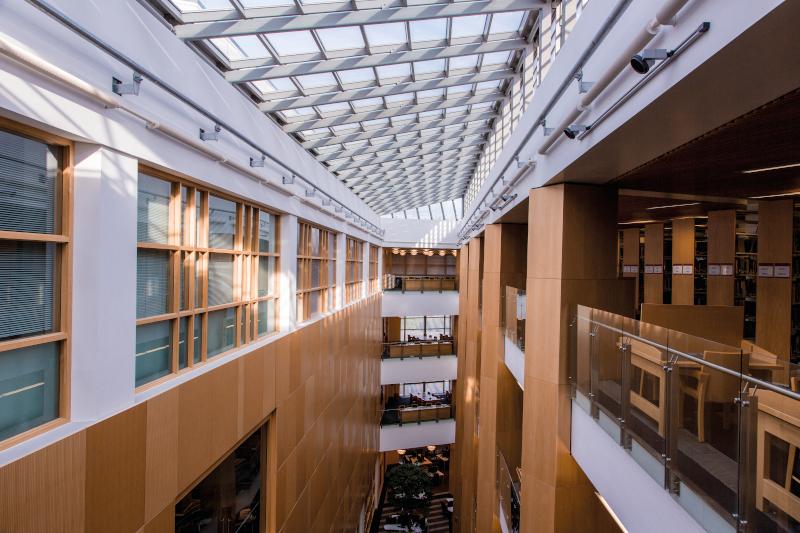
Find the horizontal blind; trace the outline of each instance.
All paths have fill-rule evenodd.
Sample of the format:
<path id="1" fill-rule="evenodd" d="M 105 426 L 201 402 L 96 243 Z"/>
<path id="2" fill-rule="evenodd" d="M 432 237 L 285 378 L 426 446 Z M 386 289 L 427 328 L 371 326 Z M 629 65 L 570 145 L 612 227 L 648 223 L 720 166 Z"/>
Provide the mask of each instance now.
<path id="1" fill-rule="evenodd" d="M 39 233 L 55 233 L 56 182 L 60 175 L 61 148 L 52 146 L 0 130 L 0 230 Z"/>
<path id="2" fill-rule="evenodd" d="M 211 306 L 219 305 L 233 302 L 233 255 L 212 253 L 208 257 L 208 305 Z"/>
<path id="3" fill-rule="evenodd" d="M 210 195 L 209 196 L 209 247 L 221 249 L 233 249 L 236 223 L 236 205 L 234 202 Z"/>
<path id="4" fill-rule="evenodd" d="M 53 330 L 53 321 L 56 248 L 54 244 L 14 241 L 0 241 L 0 340 L 42 334 Z"/>
<path id="5" fill-rule="evenodd" d="M 171 191 L 171 183 L 143 174 L 139 174 L 138 181 L 137 214 L 137 238 L 139 242 L 168 243 L 169 204 Z"/>
<path id="6" fill-rule="evenodd" d="M 163 314 L 168 311 L 169 291 L 169 252 L 160 250 L 141 249 L 137 251 L 137 318 L 140 318 Z"/>

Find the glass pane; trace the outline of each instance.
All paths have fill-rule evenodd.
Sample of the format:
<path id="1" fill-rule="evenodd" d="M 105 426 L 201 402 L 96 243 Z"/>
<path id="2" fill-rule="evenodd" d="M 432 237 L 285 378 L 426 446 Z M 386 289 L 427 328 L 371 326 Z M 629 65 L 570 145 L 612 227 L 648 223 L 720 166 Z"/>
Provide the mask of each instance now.
<path id="1" fill-rule="evenodd" d="M 193 340 L 194 344 L 193 353 L 193 359 L 194 363 L 199 363 L 201 360 L 202 348 L 201 344 L 202 328 L 202 315 L 196 315 L 194 318 L 194 327 Z"/>
<path id="2" fill-rule="evenodd" d="M 313 291 L 307 294 L 307 298 L 309 299 L 310 315 L 312 316 L 320 312 L 320 291 Z"/>
<path id="3" fill-rule="evenodd" d="M 264 253 L 274 253 L 276 249 L 275 236 L 275 216 L 262 211 L 259 216 L 259 252 Z"/>
<path id="4" fill-rule="evenodd" d="M 179 306 L 181 311 L 187 309 L 187 296 L 185 276 L 187 268 L 188 262 L 188 254 L 185 252 L 181 252 L 180 275 L 180 287 Z"/>
<path id="5" fill-rule="evenodd" d="M 0 230 L 40 233 L 54 233 L 58 230 L 56 226 L 56 185 L 59 180 L 62 154 L 59 147 L 51 146 L 4 131 L 0 131 Z"/>
<path id="6" fill-rule="evenodd" d="M 259 267 L 258 274 L 258 297 L 266 296 L 272 293 L 274 285 L 273 282 L 275 270 L 276 257 L 262 256 L 258 260 Z"/>
<path id="7" fill-rule="evenodd" d="M 171 343 L 170 320 L 157 323 L 137 326 L 136 333 L 136 356 L 135 383 L 137 387 L 166 375 L 170 373 L 172 347 Z"/>
<path id="8" fill-rule="evenodd" d="M 56 252 L 56 246 L 51 244 L 11 241 L 0 241 L 0 340 L 36 335 L 53 331 L 54 283 L 54 272 Z"/>
<path id="9" fill-rule="evenodd" d="M 247 343 L 246 336 L 246 314 L 245 309 L 243 306 L 240 310 L 240 345 Z"/>
<path id="10" fill-rule="evenodd" d="M 180 533 L 218 531 L 248 533 L 261 531 L 261 460 L 264 455 L 260 429 L 256 431 L 229 455 L 180 501 L 175 504 L 175 523 L 173 531 Z"/>
<path id="11" fill-rule="evenodd" d="M 170 252 L 158 250 L 141 249 L 137 251 L 137 319 L 167 313 L 169 309 L 169 262 Z"/>
<path id="12" fill-rule="evenodd" d="M 208 261 L 208 306 L 214 306 L 233 302 L 233 274 L 234 256 L 229 254 L 210 253 Z"/>
<path id="13" fill-rule="evenodd" d="M 139 174 L 138 181 L 137 216 L 137 238 L 139 242 L 164 243 L 168 242 L 169 203 L 171 191 L 171 183 L 143 174 Z"/>
<path id="14" fill-rule="evenodd" d="M 196 191 L 195 196 L 195 246 L 204 246 L 205 244 L 201 239 L 201 233 L 202 197 L 203 193 L 199 191 Z"/>
<path id="15" fill-rule="evenodd" d="M 236 205 L 234 202 L 210 195 L 209 196 L 209 248 L 228 249 L 234 249 L 234 242 L 236 223 Z"/>
<path id="16" fill-rule="evenodd" d="M 203 298 L 203 292 L 204 288 L 201 282 L 201 272 L 204 267 L 204 258 L 206 254 L 196 253 L 195 267 L 194 269 L 195 273 L 194 278 L 195 282 L 194 305 L 196 307 L 202 307 Z"/>
<path id="17" fill-rule="evenodd" d="M 319 256 L 320 252 L 320 230 L 312 227 L 311 230 L 311 256 Z"/>
<path id="18" fill-rule="evenodd" d="M 39 345 L 0 353 L 0 419 L 0 440 L 6 439 L 57 418 L 59 413 L 59 351 L 58 342 Z"/>
<path id="19" fill-rule="evenodd" d="M 233 348 L 235 343 L 235 323 L 236 325 L 235 307 L 208 313 L 207 352 L 208 359 L 212 357 Z"/>
<path id="20" fill-rule="evenodd" d="M 311 260 L 311 288 L 316 288 L 320 286 L 321 261 L 322 260 L 316 259 Z"/>
<path id="21" fill-rule="evenodd" d="M 188 318 L 185 317 L 180 319 L 179 328 L 179 345 L 178 350 L 179 368 L 181 369 L 187 367 L 188 363 L 188 356 L 187 358 L 188 351 L 187 336 Z"/>
<path id="22" fill-rule="evenodd" d="M 185 186 L 181 186 L 181 203 L 180 234 L 181 244 L 188 245 L 187 232 L 187 228 L 186 223 L 188 214 L 187 209 L 188 199 L 187 201 L 188 194 L 188 190 Z"/>

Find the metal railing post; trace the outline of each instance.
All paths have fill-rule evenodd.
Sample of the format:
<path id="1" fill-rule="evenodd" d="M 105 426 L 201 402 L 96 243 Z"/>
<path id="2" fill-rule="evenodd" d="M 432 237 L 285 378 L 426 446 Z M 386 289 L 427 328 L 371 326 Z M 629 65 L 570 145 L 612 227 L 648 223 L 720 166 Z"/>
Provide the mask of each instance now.
<path id="1" fill-rule="evenodd" d="M 619 418 L 620 438 L 620 445 L 626 449 L 631 449 L 631 437 L 628 430 L 627 421 L 630 420 L 630 398 L 631 378 L 630 374 L 631 364 L 631 344 L 623 339 L 620 349 L 621 355 L 621 381 L 620 414 Z"/>
<path id="2" fill-rule="evenodd" d="M 599 419 L 599 406 L 597 402 L 597 393 L 599 390 L 599 383 L 600 379 L 599 370 L 599 363 L 597 353 L 599 346 L 597 338 L 599 326 L 593 323 L 588 334 L 590 338 L 589 344 L 590 344 L 589 352 L 590 358 L 590 383 L 589 398 L 591 405 L 591 416 L 595 419 Z"/>
<path id="3" fill-rule="evenodd" d="M 666 409 L 665 450 L 663 455 L 665 472 L 664 477 L 664 488 L 672 494 L 680 495 L 680 480 L 676 468 L 676 463 L 678 452 L 678 438 L 679 430 L 682 425 L 680 403 L 680 378 L 679 373 L 675 371 L 675 360 L 670 358 L 663 368 L 666 394 Z"/>

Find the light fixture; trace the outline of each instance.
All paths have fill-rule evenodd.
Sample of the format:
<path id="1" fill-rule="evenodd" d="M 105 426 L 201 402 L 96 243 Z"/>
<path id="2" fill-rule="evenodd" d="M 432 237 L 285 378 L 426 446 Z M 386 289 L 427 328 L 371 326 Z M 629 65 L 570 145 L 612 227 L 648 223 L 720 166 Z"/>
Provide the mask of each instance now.
<path id="1" fill-rule="evenodd" d="M 219 125 L 215 125 L 213 131 L 207 131 L 201 127 L 199 136 L 201 140 L 206 141 L 217 141 L 219 138 L 219 133 L 221 132 L 221 128 Z"/>
<path id="2" fill-rule="evenodd" d="M 648 207 L 647 206 L 646 210 L 653 210 L 673 208 L 682 207 L 693 206 L 700 205 L 700 202 L 693 202 L 689 203 L 685 203 L 665 205 Z"/>
<path id="3" fill-rule="evenodd" d="M 673 55 L 674 51 L 670 51 L 666 49 L 644 49 L 641 53 L 634 55 L 631 59 L 630 63 L 635 72 L 642 74 L 646 74 L 655 63 L 657 61 L 665 60 Z"/>
<path id="4" fill-rule="evenodd" d="M 767 199 L 774 198 L 789 197 L 796 196 L 800 195 L 800 191 L 796 191 L 794 192 L 764 195 L 747 197 L 750 199 Z"/>
<path id="5" fill-rule="evenodd" d="M 439 250 L 439 252 L 438 252 L 440 256 L 444 256 L 446 253 L 446 251 L 444 250 Z"/>
<path id="6" fill-rule="evenodd" d="M 397 248 L 393 248 L 392 250 L 392 254 L 395 255 L 399 254 L 399 249 Z"/>
<path id="7" fill-rule="evenodd" d="M 132 83 L 124 83 L 119 79 L 115 77 L 112 77 L 112 91 L 116 94 L 122 96 L 127 94 L 138 96 L 141 82 L 143 81 L 143 77 L 141 74 L 134 72 L 132 76 Z"/>
<path id="8" fill-rule="evenodd" d="M 429 445 L 428 444 L 427 449 L 430 452 L 434 452 L 436 448 L 437 447 L 433 445 Z"/>
<path id="9" fill-rule="evenodd" d="M 800 163 L 793 163 L 789 164 L 769 167 L 759 168 L 740 171 L 744 174 L 749 174 L 765 172 L 794 168 L 800 167 Z"/>
<path id="10" fill-rule="evenodd" d="M 265 158 L 266 158 L 263 154 L 260 158 L 252 157 L 250 157 L 250 167 L 257 168 L 259 168 L 264 167 L 265 163 Z"/>
<path id="11" fill-rule="evenodd" d="M 590 127 L 586 125 L 580 124 L 573 124 L 564 129 L 564 135 L 570 139 L 575 139 L 577 136 L 579 134 L 590 129 Z"/>
<path id="12" fill-rule="evenodd" d="M 406 254 L 406 250 L 400 250 L 400 254 L 398 255 L 405 256 Z"/>
<path id="13" fill-rule="evenodd" d="M 412 249 L 410 252 L 412 256 L 416 256 L 418 252 L 416 249 Z"/>
<path id="14" fill-rule="evenodd" d="M 452 254 L 454 257 L 457 256 L 457 250 L 453 249 L 455 250 L 452 250 Z"/>
<path id="15" fill-rule="evenodd" d="M 404 455 L 406 454 L 406 450 L 404 449 L 398 449 L 397 451 L 398 455 Z"/>

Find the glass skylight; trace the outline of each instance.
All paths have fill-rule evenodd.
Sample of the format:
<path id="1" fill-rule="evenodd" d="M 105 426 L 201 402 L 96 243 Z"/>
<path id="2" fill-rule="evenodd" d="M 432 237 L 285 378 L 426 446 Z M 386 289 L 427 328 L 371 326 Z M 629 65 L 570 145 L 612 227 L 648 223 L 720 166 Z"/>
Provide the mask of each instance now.
<path id="1" fill-rule="evenodd" d="M 178 20 L 175 32 L 183 39 L 206 43 L 196 49 L 213 57 L 233 83 L 246 85 L 258 101 L 260 107 L 307 147 L 310 153 L 353 188 L 362 179 L 370 178 L 370 188 L 356 187 L 357 194 L 380 212 L 398 212 L 417 203 L 431 204 L 432 199 L 467 193 L 466 175 L 473 167 L 451 171 L 452 161 L 464 162 L 468 154 L 455 151 L 469 144 L 470 161 L 475 160 L 500 108 L 500 102 L 523 54 L 516 51 L 534 47 L 530 33 L 538 28 L 539 9 L 509 11 L 508 2 L 488 2 L 479 15 L 430 17 L 440 9 L 456 14 L 463 0 L 443 3 L 436 0 L 420 0 L 386 3 L 380 8 L 392 10 L 392 22 L 386 22 L 385 13 L 372 3 L 358 5 L 338 0 L 148 0 L 161 5 Z M 407 194 L 385 195 L 389 183 L 402 184 L 406 172 L 412 174 L 424 171 L 442 173 L 424 189 L 417 186 Z M 472 45 L 491 50 L 502 41 L 506 50 L 461 56 L 437 50 Z M 448 209 L 455 213 L 456 205 L 449 201 L 423 208 L 433 218 L 446 217 Z M 302 23 L 321 15 L 325 27 L 307 27 Z M 474 94 L 486 102 L 454 106 Z M 192 26 L 205 27 L 201 36 L 192 37 Z M 350 14 L 355 13 L 362 25 L 352 25 Z M 420 6 L 435 6 L 421 17 Z M 426 111 L 407 113 L 418 105 Z M 262 28 L 279 28 L 266 33 Z M 464 137 L 467 126 L 473 132 Z"/>

